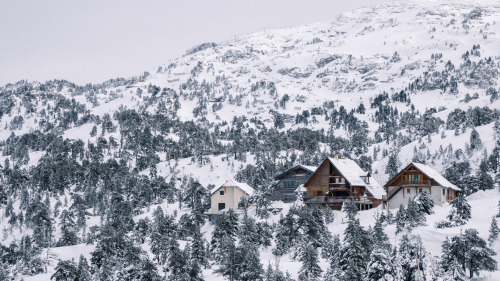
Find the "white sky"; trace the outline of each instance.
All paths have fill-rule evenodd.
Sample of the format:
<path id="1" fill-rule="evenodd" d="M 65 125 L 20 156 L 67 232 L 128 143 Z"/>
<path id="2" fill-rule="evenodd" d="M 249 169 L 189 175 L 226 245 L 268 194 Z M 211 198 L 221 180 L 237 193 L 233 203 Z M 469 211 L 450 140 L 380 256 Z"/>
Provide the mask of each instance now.
<path id="1" fill-rule="evenodd" d="M 270 28 L 285 27 L 316 22 L 333 20 L 337 14 L 360 7 L 387 1 L 385 0 L 351 0 L 347 1 L 331 0 L 165 0 L 114 0 L 74 0 L 68 1 L 58 0 L 0 0 L 0 86 L 23 79 L 42 81 L 53 79 L 65 79 L 80 84 L 100 82 L 113 78 L 139 75 L 144 71 L 152 71 L 158 66 L 185 53 L 188 48 L 203 42 L 221 42 L 237 35 Z"/>

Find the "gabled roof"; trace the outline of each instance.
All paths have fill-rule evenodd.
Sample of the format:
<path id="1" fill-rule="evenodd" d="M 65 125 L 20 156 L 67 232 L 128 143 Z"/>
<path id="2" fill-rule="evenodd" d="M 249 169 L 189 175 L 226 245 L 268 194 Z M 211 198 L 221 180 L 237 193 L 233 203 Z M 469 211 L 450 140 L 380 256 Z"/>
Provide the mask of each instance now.
<path id="1" fill-rule="evenodd" d="M 421 172 L 423 173 L 443 187 L 452 189 L 456 191 L 461 191 L 461 189 L 455 185 L 451 183 L 439 173 L 429 166 L 423 163 L 411 162 L 396 175 L 388 181 L 386 183 L 384 186 L 388 186 L 390 182 L 391 182 L 396 178 L 404 171 L 408 169 L 412 165 Z"/>
<path id="2" fill-rule="evenodd" d="M 369 181 L 370 183 L 366 185 L 366 188 L 370 194 L 372 194 L 373 197 L 377 199 L 382 199 L 385 194 L 386 196 L 386 193 L 383 187 L 383 186 L 376 178 L 372 177 L 371 177 Z"/>
<path id="3" fill-rule="evenodd" d="M 371 178 L 368 185 L 362 177 L 366 177 L 368 174 L 368 172 L 363 171 L 355 161 L 350 159 L 344 159 L 326 158 L 339 172 L 347 181 L 351 186 L 361 186 L 365 187 L 368 192 L 376 199 L 382 199 L 386 193 L 381 184 L 375 179 Z M 304 184 L 307 185 L 309 181 Z M 325 159 L 323 163 L 327 160 Z"/>
<path id="4" fill-rule="evenodd" d="M 374 179 L 380 184 L 383 186 L 389 181 L 390 177 L 390 175 L 388 174 L 373 174 L 371 175 L 372 179 L 370 181 L 373 179 Z"/>
<path id="5" fill-rule="evenodd" d="M 275 175 L 275 179 L 277 179 L 281 177 L 290 172 L 299 168 L 302 168 L 311 172 L 312 173 L 318 168 L 314 166 L 310 166 L 304 165 L 299 164 L 283 172 L 276 176 Z"/>
<path id="6" fill-rule="evenodd" d="M 222 187 L 237 187 L 250 196 L 253 195 L 254 191 L 254 189 L 247 184 L 245 183 L 241 183 L 234 180 L 227 180 L 224 184 L 218 187 L 213 188 L 210 192 L 210 194 L 209 196 L 213 195 L 218 190 Z"/>
<path id="7" fill-rule="evenodd" d="M 457 191 L 461 191 L 461 189 L 455 185 L 451 183 L 439 173 L 429 166 L 425 164 L 421 163 L 412 162 L 413 165 L 419 170 L 434 180 L 441 185 L 441 186 L 450 188 Z"/>
<path id="8" fill-rule="evenodd" d="M 342 159 L 328 158 L 332 164 L 346 179 L 350 185 L 355 186 L 367 186 L 367 184 L 360 176 L 366 176 L 368 173 L 362 170 L 356 162 L 350 159 Z"/>

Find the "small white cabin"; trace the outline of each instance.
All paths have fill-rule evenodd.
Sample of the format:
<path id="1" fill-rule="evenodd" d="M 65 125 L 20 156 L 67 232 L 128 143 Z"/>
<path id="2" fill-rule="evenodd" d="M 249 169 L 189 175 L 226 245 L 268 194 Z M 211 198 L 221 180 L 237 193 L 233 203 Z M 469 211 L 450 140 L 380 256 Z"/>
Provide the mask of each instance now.
<path id="1" fill-rule="evenodd" d="M 240 183 L 233 180 L 227 180 L 222 186 L 214 188 L 210 191 L 210 195 L 211 207 L 209 211 L 204 213 L 209 215 L 211 221 L 213 221 L 214 216 L 220 215 L 229 210 L 229 209 L 238 210 L 238 205 L 242 198 L 247 198 L 254 194 L 254 189 L 245 183 Z M 254 206 L 249 206 L 250 209 Z"/>

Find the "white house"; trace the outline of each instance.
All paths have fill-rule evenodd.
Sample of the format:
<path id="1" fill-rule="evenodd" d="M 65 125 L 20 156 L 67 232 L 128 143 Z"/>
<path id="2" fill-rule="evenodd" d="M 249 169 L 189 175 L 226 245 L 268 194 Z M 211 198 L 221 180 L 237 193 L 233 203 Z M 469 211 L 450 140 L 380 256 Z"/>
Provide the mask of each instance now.
<path id="1" fill-rule="evenodd" d="M 412 162 L 403 169 L 395 176 L 387 182 L 384 186 L 387 192 L 388 208 L 397 208 L 401 205 L 406 206 L 410 198 L 412 198 L 418 195 L 424 191 L 427 191 L 431 196 L 435 204 L 440 206 L 444 203 L 455 199 L 457 193 L 461 192 L 461 189 L 454 185 L 432 168 L 424 163 L 420 163 Z"/>
<path id="2" fill-rule="evenodd" d="M 245 183 L 240 183 L 236 181 L 232 180 L 227 180 L 222 186 L 213 188 L 210 192 L 211 207 L 209 211 L 204 213 L 209 215 L 211 222 L 216 217 L 214 216 L 220 215 L 229 210 L 229 209 L 238 210 L 238 205 L 242 198 L 247 198 L 254 194 L 254 189 Z M 250 209 L 254 206 L 249 206 Z"/>

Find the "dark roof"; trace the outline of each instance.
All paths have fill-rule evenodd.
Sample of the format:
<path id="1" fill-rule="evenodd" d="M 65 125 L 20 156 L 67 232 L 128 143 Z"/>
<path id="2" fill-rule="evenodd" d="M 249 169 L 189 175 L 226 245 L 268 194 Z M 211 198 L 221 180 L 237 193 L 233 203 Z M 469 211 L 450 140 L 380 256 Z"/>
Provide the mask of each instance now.
<path id="1" fill-rule="evenodd" d="M 287 170 L 276 176 L 275 175 L 275 180 L 279 179 L 280 178 L 290 172 L 298 169 L 301 168 L 311 172 L 313 172 L 318 168 L 316 167 L 308 166 L 299 164 Z"/>

